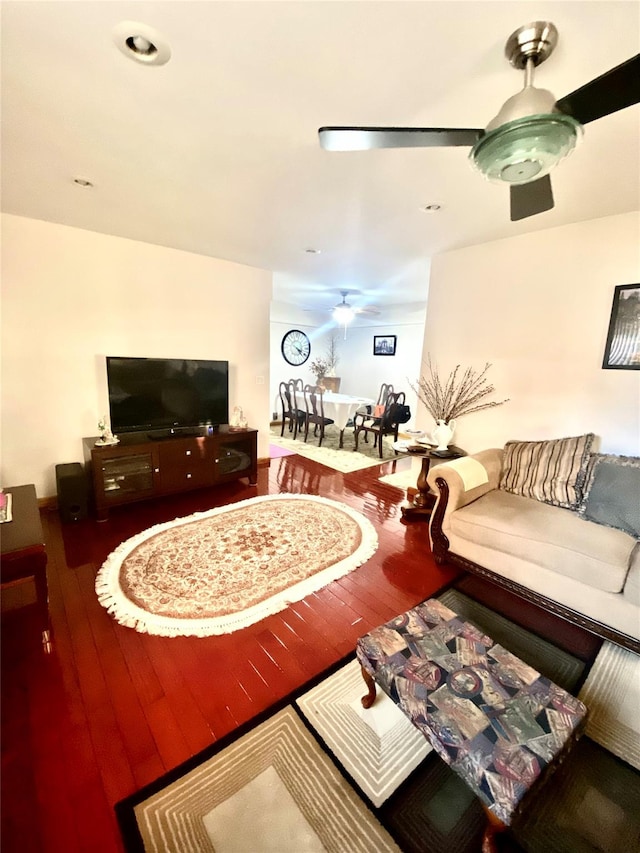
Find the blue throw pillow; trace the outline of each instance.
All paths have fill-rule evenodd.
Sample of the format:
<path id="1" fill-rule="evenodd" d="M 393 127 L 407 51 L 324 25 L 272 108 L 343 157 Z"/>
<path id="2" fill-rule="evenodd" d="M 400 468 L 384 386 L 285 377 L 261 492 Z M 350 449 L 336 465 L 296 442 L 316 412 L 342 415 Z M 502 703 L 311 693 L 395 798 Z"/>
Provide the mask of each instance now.
<path id="1" fill-rule="evenodd" d="M 593 454 L 580 513 L 584 518 L 625 532 L 640 540 L 640 457 L 632 457 L 601 454 Z"/>

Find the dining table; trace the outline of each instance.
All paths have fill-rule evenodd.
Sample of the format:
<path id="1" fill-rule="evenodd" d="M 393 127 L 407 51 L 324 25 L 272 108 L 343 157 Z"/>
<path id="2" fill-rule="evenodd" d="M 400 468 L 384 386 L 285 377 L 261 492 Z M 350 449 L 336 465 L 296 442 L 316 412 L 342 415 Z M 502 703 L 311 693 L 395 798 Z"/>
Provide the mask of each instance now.
<path id="1" fill-rule="evenodd" d="M 323 395 L 323 402 L 324 416 L 333 420 L 340 432 L 339 447 L 343 449 L 343 443 L 344 431 L 348 423 L 359 410 L 366 410 L 366 406 L 372 406 L 375 401 L 369 398 L 349 395 L 327 391 Z"/>

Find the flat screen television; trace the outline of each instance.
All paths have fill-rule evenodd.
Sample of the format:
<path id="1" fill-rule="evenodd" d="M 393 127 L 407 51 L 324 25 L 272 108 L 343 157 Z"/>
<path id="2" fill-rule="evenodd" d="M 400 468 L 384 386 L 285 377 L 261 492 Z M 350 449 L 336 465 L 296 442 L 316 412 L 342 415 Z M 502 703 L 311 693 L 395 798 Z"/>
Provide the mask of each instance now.
<path id="1" fill-rule="evenodd" d="M 114 434 L 147 431 L 158 437 L 191 431 L 202 426 L 217 427 L 228 422 L 229 404 L 228 381 L 228 361 L 124 357 L 107 356 L 106 361 L 111 428 Z"/>

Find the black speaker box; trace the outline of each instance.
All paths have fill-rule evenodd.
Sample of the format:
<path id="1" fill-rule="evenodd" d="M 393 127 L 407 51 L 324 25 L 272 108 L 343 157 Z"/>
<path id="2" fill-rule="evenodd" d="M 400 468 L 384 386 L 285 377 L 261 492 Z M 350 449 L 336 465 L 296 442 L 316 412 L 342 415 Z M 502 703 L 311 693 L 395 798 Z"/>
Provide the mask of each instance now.
<path id="1" fill-rule="evenodd" d="M 84 469 L 81 463 L 56 464 L 56 478 L 59 512 L 62 521 L 67 522 L 82 520 L 88 518 L 88 484 Z"/>

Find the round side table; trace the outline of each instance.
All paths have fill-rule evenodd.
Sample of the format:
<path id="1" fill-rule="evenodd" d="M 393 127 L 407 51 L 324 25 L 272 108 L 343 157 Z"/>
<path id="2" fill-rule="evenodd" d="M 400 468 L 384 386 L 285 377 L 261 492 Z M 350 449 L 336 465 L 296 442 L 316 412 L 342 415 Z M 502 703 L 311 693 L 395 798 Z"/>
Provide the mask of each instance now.
<path id="1" fill-rule="evenodd" d="M 394 448 L 397 452 L 407 456 L 417 456 L 421 458 L 422 462 L 416 485 L 418 490 L 412 502 L 408 502 L 401 507 L 402 516 L 404 520 L 429 519 L 436 501 L 437 496 L 428 488 L 427 477 L 432 462 L 435 464 L 466 456 L 466 451 L 454 445 L 450 445 L 446 451 L 436 451 L 436 445 L 410 445 L 411 449 L 405 446 L 398 447 L 394 442 Z M 420 450 L 413 449 L 420 446 Z"/>

